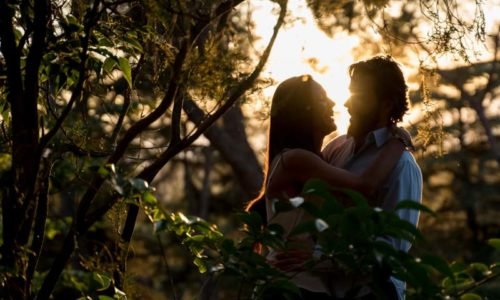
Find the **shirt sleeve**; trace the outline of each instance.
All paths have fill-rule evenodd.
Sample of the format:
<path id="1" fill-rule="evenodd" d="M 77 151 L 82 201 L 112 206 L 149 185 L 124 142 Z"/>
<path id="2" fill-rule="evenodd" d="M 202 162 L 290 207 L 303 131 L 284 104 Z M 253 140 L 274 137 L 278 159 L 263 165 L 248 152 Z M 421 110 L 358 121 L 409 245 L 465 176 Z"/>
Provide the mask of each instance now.
<path id="1" fill-rule="evenodd" d="M 391 174 L 387 183 L 384 187 L 385 191 L 381 191 L 383 195 L 385 195 L 383 202 L 383 208 L 389 210 L 394 209 L 397 204 L 402 201 L 409 200 L 421 203 L 422 193 L 422 173 L 414 158 L 410 153 L 405 151 L 393 172 Z M 412 209 L 401 209 L 395 212 L 402 220 L 406 220 L 417 227 L 419 216 L 419 211 Z M 410 249 L 411 245 L 410 241 L 392 239 L 390 242 L 395 248 L 406 252 Z"/>

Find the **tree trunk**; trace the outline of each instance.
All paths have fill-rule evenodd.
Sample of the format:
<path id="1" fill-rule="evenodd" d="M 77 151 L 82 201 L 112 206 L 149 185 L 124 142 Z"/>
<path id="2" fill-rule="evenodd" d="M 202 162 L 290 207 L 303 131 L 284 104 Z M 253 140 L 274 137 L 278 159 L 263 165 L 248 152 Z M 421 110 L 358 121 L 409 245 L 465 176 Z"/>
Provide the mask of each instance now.
<path id="1" fill-rule="evenodd" d="M 218 124 L 209 128 L 204 134 L 210 141 L 212 146 L 221 153 L 222 157 L 230 164 L 240 185 L 247 195 L 249 200 L 258 195 L 263 181 L 263 176 L 262 169 L 253 150 L 250 146 L 245 130 L 243 119 L 243 115 L 240 107 L 234 106 L 227 113 L 224 117 L 222 126 Z M 203 112 L 192 99 L 186 97 L 184 104 L 184 109 L 191 121 L 198 125 L 202 122 L 204 116 Z"/>

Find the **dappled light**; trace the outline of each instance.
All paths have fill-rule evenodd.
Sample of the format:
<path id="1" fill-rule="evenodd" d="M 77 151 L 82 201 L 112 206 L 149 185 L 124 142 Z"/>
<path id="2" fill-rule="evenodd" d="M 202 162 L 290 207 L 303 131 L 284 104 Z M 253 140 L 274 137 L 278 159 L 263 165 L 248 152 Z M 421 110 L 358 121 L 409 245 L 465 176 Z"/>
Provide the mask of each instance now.
<path id="1" fill-rule="evenodd" d="M 228 1 L 224 0 L 107 0 L 85 1 L 42 0 L 0 1 L 0 272 L 0 299 L 72 299 L 245 300 L 314 298 L 309 293 L 316 289 L 325 296 L 365 296 L 378 299 L 406 295 L 406 299 L 444 299 L 457 300 L 500 299 L 500 1 L 469 0 L 359 0 L 353 1 L 293 0 Z M 409 102 L 406 111 L 405 83 Z"/>

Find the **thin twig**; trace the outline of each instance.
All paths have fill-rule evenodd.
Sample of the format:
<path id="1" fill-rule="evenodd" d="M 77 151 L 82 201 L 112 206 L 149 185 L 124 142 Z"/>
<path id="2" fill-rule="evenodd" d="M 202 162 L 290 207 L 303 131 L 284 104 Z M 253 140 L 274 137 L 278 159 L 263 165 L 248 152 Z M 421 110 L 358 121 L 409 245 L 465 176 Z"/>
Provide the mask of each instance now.
<path id="1" fill-rule="evenodd" d="M 162 256 L 162 258 L 166 267 L 167 275 L 169 278 L 169 282 L 171 286 L 173 293 L 173 299 L 175 300 L 179 299 L 177 297 L 175 285 L 172 272 L 169 266 L 167 258 L 165 254 L 165 249 L 162 242 L 160 237 L 159 234 L 155 234 L 159 245 Z"/>

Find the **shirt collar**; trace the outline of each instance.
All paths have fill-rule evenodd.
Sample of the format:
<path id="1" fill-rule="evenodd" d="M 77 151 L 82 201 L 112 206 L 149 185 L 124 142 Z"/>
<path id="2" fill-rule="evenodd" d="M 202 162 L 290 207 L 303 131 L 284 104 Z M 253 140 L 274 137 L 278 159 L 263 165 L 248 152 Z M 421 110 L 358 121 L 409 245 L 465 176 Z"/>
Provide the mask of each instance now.
<path id="1" fill-rule="evenodd" d="M 367 138 L 371 137 L 371 140 L 375 142 L 376 146 L 379 148 L 381 147 L 390 139 L 391 135 L 388 128 L 387 127 L 384 127 L 377 129 L 369 133 Z"/>
<path id="2" fill-rule="evenodd" d="M 360 148 L 364 148 L 367 146 L 371 144 L 375 144 L 377 148 L 381 147 L 390 139 L 391 135 L 389 131 L 388 127 L 383 127 L 372 131 L 368 133 L 366 137 L 362 147 Z M 354 141 L 353 136 L 349 136 L 353 143 Z"/>

